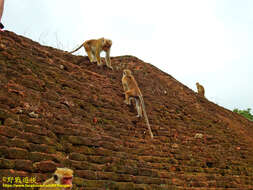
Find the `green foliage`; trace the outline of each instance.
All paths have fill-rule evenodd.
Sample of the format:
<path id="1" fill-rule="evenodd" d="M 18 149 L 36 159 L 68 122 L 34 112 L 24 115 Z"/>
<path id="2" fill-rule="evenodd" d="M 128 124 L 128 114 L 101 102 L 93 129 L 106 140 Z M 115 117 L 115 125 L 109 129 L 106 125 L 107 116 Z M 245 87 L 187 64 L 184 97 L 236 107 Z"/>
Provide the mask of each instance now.
<path id="1" fill-rule="evenodd" d="M 240 110 L 236 108 L 236 109 L 233 110 L 233 112 L 235 112 L 243 116 L 251 121 L 253 121 L 253 115 L 250 113 L 251 109 L 249 108 L 246 110 Z"/>

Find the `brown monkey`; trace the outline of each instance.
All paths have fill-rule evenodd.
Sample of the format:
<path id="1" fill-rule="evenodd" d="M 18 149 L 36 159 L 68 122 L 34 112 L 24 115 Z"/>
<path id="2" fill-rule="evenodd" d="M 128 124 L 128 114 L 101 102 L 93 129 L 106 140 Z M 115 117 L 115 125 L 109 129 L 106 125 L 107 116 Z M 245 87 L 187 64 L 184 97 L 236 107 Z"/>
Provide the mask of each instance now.
<path id="1" fill-rule="evenodd" d="M 204 97 L 206 96 L 204 95 L 205 93 L 204 87 L 197 82 L 196 84 L 198 92 L 198 94 Z"/>
<path id="2" fill-rule="evenodd" d="M 137 117 L 142 117 L 142 112 L 144 113 L 144 117 L 147 124 L 148 128 L 151 138 L 153 138 L 153 135 L 149 122 L 146 112 L 144 103 L 143 96 L 134 77 L 129 69 L 125 69 L 123 72 L 122 83 L 124 91 L 125 96 L 125 100 L 124 102 L 129 105 L 131 104 L 131 99 L 135 99 L 137 112 L 138 113 Z"/>
<path id="3" fill-rule="evenodd" d="M 99 66 L 102 66 L 100 55 L 101 51 L 105 51 L 106 52 L 106 56 L 105 59 L 107 67 L 113 69 L 112 65 L 111 67 L 110 53 L 110 49 L 112 45 L 112 41 L 108 39 L 102 38 L 98 38 L 100 39 L 94 39 L 88 40 L 86 41 L 82 44 L 76 49 L 70 52 L 71 53 L 73 53 L 80 49 L 81 47 L 85 47 L 84 48 L 88 55 L 90 62 L 97 62 L 98 67 Z"/>
<path id="4" fill-rule="evenodd" d="M 57 168 L 56 170 L 51 178 L 47 180 L 43 183 L 44 187 L 41 187 L 40 190 L 71 190 L 72 188 L 73 172 L 74 171 L 68 168 Z M 47 186 L 49 187 L 46 187 Z"/>

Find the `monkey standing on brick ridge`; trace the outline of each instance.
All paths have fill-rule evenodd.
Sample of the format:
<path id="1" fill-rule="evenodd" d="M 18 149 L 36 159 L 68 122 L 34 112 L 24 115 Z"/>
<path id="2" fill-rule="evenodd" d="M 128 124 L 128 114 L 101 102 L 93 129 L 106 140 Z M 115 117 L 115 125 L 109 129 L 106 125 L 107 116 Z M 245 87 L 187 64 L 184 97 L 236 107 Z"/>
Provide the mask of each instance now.
<path id="1" fill-rule="evenodd" d="M 125 100 L 124 102 L 129 105 L 132 103 L 130 101 L 133 97 L 135 100 L 136 104 L 136 108 L 138 113 L 137 117 L 142 117 L 142 112 L 144 113 L 144 117 L 147 124 L 148 128 L 151 138 L 153 138 L 153 135 L 149 122 L 146 112 L 143 98 L 142 94 L 134 77 L 129 69 L 125 69 L 123 72 L 122 83 L 124 91 L 125 96 Z"/>
<path id="2" fill-rule="evenodd" d="M 113 70 L 113 67 L 111 66 L 110 53 L 110 49 L 112 45 L 112 41 L 108 39 L 102 38 L 98 38 L 100 39 L 94 39 L 88 40 L 86 41 L 82 44 L 76 49 L 70 52 L 71 53 L 73 53 L 80 49 L 81 47 L 85 47 L 84 48 L 88 55 L 90 62 L 97 62 L 98 67 L 99 66 L 102 66 L 100 55 L 101 51 L 105 51 L 106 52 L 106 56 L 105 59 L 107 67 Z"/>
<path id="3" fill-rule="evenodd" d="M 204 87 L 197 82 L 196 84 L 198 92 L 198 94 L 204 97 L 206 96 L 204 95 L 205 93 Z"/>
<path id="4" fill-rule="evenodd" d="M 52 184 L 61 185 L 66 185 L 70 187 L 41 187 L 40 190 L 71 190 L 72 188 L 73 172 L 74 171 L 68 168 L 57 168 L 52 177 L 44 182 L 43 185 L 54 185 Z"/>

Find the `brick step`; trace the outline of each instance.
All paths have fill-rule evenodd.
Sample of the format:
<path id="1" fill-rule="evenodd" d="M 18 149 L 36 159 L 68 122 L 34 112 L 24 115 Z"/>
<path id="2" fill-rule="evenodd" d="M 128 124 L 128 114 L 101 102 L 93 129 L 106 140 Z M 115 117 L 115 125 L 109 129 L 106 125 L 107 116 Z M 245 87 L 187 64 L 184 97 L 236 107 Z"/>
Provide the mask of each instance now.
<path id="1" fill-rule="evenodd" d="M 251 186 L 243 185 L 237 188 L 232 187 L 234 188 L 228 188 L 220 187 L 222 188 L 216 187 L 209 187 L 211 188 L 207 187 L 177 187 L 177 189 L 190 190 L 225 190 L 223 189 L 230 190 L 252 190 L 253 188 L 253 186 Z M 173 190 L 172 188 L 171 190 Z"/>
<path id="2" fill-rule="evenodd" d="M 252 189 L 253 185 L 247 185 L 239 184 L 235 182 L 227 180 L 228 181 L 201 181 L 197 180 L 188 182 L 189 181 L 182 181 L 176 178 L 172 178 L 167 180 L 160 180 L 155 184 L 151 182 L 155 182 L 146 178 L 140 177 L 136 177 L 138 181 L 120 182 L 114 181 L 111 179 L 103 180 L 79 179 L 80 184 L 76 183 L 78 187 L 93 188 L 100 188 L 117 189 L 117 187 L 123 190 L 126 189 L 157 189 L 161 190 L 170 189 L 230 189 L 228 188 L 235 189 Z"/>
<path id="3" fill-rule="evenodd" d="M 111 173 L 107 172 L 94 172 L 86 170 L 75 170 L 75 176 L 80 176 L 74 178 L 74 184 L 79 187 L 90 188 L 109 188 L 114 189 L 120 186 L 122 190 L 123 189 L 142 189 L 140 188 L 149 189 L 170 189 L 168 188 L 193 189 L 204 188 L 208 189 L 215 188 L 234 188 L 249 189 L 253 187 L 253 178 L 245 176 L 224 176 L 210 175 L 209 178 L 201 176 L 191 176 L 187 174 L 180 174 L 176 173 L 172 174 L 170 178 L 154 178 L 147 176 L 137 176 Z M 30 174 L 26 172 L 13 170 L 0 170 L 0 177 L 12 176 L 16 177 L 20 177 L 35 176 L 41 178 L 40 173 L 40 175 Z M 50 172 L 47 177 L 51 176 Z"/>
<path id="4" fill-rule="evenodd" d="M 79 178 L 79 184 L 77 184 L 78 188 L 79 186 L 81 190 L 83 187 L 85 190 L 89 189 L 93 190 L 94 189 L 105 189 L 112 190 L 116 189 L 127 190 L 129 189 L 134 190 L 138 190 L 142 189 L 149 190 L 155 189 L 160 190 L 164 190 L 170 188 L 174 188 L 177 186 L 171 185 L 166 185 L 166 187 L 163 187 L 159 185 L 148 184 L 144 184 L 144 180 L 143 183 L 138 184 L 131 182 L 117 182 L 110 180 L 90 180 L 84 179 L 80 180 Z"/>

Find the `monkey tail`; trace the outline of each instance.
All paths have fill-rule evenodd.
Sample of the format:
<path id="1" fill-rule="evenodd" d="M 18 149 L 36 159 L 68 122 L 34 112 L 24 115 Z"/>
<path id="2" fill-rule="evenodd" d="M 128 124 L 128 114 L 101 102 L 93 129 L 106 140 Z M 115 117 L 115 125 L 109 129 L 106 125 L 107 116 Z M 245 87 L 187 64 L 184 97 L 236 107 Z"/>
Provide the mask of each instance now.
<path id="1" fill-rule="evenodd" d="M 79 50 L 84 44 L 85 43 L 82 44 L 77 48 L 74 50 L 68 53 L 73 53 Z"/>
<path id="2" fill-rule="evenodd" d="M 141 103 L 142 109 L 146 123 L 148 127 L 149 132 L 152 139 L 153 139 L 153 135 L 149 122 L 146 112 L 145 105 L 144 104 L 144 100 L 142 96 L 139 96 L 140 101 Z"/>

